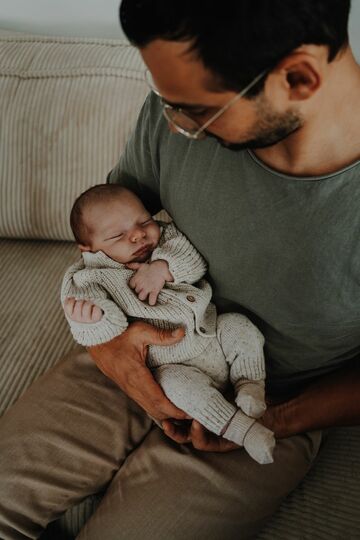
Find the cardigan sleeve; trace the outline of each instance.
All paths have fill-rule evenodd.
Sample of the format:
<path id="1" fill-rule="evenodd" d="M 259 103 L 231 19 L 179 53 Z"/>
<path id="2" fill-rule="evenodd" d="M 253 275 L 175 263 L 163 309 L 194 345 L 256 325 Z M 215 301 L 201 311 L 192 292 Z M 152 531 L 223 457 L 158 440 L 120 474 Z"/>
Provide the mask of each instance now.
<path id="1" fill-rule="evenodd" d="M 80 280 L 75 279 L 79 272 L 89 272 L 79 263 L 75 263 L 66 272 L 63 281 L 61 291 L 61 302 L 63 307 L 66 298 L 73 297 L 79 300 L 89 300 L 102 309 L 103 315 L 99 322 L 91 323 L 80 323 L 72 320 L 64 313 L 67 320 L 74 339 L 83 346 L 92 346 L 106 342 L 121 334 L 126 330 L 128 323 L 126 316 L 116 303 L 112 299 L 103 286 L 95 282 L 91 282 L 87 278 L 82 285 Z"/>
<path id="2" fill-rule="evenodd" d="M 207 268 L 206 262 L 200 254 L 184 235 L 176 227 L 173 223 L 164 225 L 163 235 L 158 247 L 152 252 L 151 261 L 160 260 L 165 260 L 169 266 L 169 270 L 172 275 L 174 280 L 174 284 L 183 283 L 193 284 L 200 280 L 206 272 Z"/>

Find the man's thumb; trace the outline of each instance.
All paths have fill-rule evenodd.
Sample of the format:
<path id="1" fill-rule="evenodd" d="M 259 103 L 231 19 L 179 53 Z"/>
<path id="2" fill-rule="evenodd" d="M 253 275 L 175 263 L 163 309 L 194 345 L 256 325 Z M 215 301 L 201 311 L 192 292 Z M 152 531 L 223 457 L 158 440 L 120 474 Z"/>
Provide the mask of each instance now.
<path id="1" fill-rule="evenodd" d="M 182 340 L 185 334 L 185 328 L 179 327 L 172 330 L 159 329 L 155 329 L 151 336 L 149 336 L 149 344 L 164 346 L 169 346 L 177 343 Z"/>

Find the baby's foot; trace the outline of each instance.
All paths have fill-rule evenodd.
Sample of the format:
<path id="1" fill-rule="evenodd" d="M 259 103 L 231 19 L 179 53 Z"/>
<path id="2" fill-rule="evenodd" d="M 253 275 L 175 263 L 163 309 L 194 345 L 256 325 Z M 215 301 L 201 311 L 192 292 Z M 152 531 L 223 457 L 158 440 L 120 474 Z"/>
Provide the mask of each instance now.
<path id="1" fill-rule="evenodd" d="M 239 388 L 237 395 L 235 399 L 236 403 L 241 410 L 247 415 L 253 418 L 258 418 L 262 417 L 266 410 L 265 397 L 264 385 L 263 381 L 258 381 L 256 382 L 250 381 L 248 382 L 244 382 Z"/>
<path id="2" fill-rule="evenodd" d="M 275 439 L 273 433 L 264 426 L 252 418 L 250 418 L 240 410 L 238 410 L 229 423 L 223 435 L 223 437 L 234 442 L 239 445 L 244 447 L 252 458 L 261 464 L 273 463 L 273 458 L 272 456 L 275 444 Z"/>
<path id="3" fill-rule="evenodd" d="M 273 432 L 272 432 L 264 426 L 258 422 L 255 422 L 246 435 L 243 443 L 245 448 L 251 457 L 260 464 L 268 464 L 273 462 L 273 453 L 276 442 Z"/>

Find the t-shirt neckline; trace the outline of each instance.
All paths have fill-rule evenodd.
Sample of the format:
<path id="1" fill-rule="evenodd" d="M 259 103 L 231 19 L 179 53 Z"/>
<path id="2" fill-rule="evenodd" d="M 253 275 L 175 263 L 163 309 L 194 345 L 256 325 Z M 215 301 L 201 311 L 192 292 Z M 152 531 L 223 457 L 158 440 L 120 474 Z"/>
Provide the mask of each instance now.
<path id="1" fill-rule="evenodd" d="M 332 173 L 324 175 L 314 176 L 301 176 L 289 175 L 280 172 L 273 169 L 267 165 L 262 161 L 249 149 L 247 149 L 247 153 L 258 166 L 274 175 L 288 180 L 299 181 L 311 181 L 326 180 L 342 174 L 350 170 L 355 167 L 360 165 L 360 160 L 359 160 L 347 166 Z"/>

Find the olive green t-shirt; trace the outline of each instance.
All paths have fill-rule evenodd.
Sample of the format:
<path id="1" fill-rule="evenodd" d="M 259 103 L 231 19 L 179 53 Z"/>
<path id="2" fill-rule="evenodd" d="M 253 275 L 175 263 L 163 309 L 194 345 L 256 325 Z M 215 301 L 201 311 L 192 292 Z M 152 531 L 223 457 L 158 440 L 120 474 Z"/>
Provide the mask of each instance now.
<path id="1" fill-rule="evenodd" d="M 360 345 L 360 162 L 323 177 L 297 177 L 281 174 L 267 167 L 248 151 L 234 151 L 223 147 L 213 138 L 193 142 L 180 135 L 171 133 L 163 116 L 159 99 L 151 93 L 144 104 L 135 130 L 119 163 L 109 175 L 109 182 L 119 182 L 137 192 L 151 212 L 165 208 L 177 225 L 209 263 L 208 278 L 213 288 L 213 300 L 219 311 L 238 311 L 247 314 L 264 334 L 268 389 L 273 392 L 292 391 L 303 383 L 359 357 Z"/>

